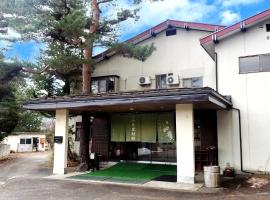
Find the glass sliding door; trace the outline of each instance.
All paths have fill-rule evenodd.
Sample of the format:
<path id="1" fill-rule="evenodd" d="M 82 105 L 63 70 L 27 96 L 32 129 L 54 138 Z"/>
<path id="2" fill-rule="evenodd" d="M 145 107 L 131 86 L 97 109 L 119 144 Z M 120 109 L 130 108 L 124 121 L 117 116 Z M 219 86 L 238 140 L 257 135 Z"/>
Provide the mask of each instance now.
<path id="1" fill-rule="evenodd" d="M 158 113 L 140 113 L 116 114 L 112 114 L 111 119 L 111 134 L 110 155 L 111 159 L 126 160 L 151 161 L 162 162 L 176 162 L 176 148 L 175 141 L 176 137 L 175 130 L 175 116 L 173 112 L 162 112 Z"/>

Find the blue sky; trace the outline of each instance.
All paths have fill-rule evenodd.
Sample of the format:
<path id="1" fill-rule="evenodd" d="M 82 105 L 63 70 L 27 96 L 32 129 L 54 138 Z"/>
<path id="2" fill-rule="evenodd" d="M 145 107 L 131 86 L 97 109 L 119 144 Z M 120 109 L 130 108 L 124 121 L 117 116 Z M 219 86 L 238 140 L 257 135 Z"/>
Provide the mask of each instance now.
<path id="1" fill-rule="evenodd" d="M 139 13 L 140 19 L 136 22 L 129 20 L 123 23 L 120 27 L 119 34 L 120 32 L 120 40 L 125 40 L 167 19 L 171 19 L 187 21 L 210 23 L 226 25 L 230 25 L 267 9 L 270 8 L 270 0 L 164 0 L 162 1 L 153 3 L 145 2 L 142 4 Z M 45 46 L 32 41 L 22 42 L 14 44 L 12 49 L 7 52 L 7 57 L 17 57 L 20 59 L 28 61 L 33 61 L 40 55 L 39 48 Z M 120 4 L 119 9 L 124 7 L 130 7 L 128 0 L 119 0 Z M 112 16 L 117 12 L 117 8 L 111 9 L 107 7 L 105 12 Z"/>

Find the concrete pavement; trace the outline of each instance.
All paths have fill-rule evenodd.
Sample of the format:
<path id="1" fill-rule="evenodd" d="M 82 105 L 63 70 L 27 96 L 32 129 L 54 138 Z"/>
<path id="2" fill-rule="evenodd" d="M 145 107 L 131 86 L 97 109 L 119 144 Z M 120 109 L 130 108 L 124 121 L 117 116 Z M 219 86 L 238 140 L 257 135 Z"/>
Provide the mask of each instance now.
<path id="1" fill-rule="evenodd" d="M 32 153 L 19 155 L 17 159 L 2 163 L 0 163 L 0 200 L 31 200 L 42 199 L 57 200 L 61 199 L 70 200 L 82 199 L 99 200 L 125 200 L 123 199 L 133 200 L 137 199 L 144 200 L 161 200 L 166 199 L 170 200 L 193 199 L 242 199 L 270 199 L 269 187 L 258 189 L 241 189 L 241 187 L 236 189 L 210 190 L 203 189 L 197 192 L 177 191 L 165 190 L 146 188 L 140 188 L 128 186 L 101 184 L 95 184 L 72 181 L 46 179 L 42 178 L 48 176 L 53 172 L 48 166 L 48 153 Z"/>

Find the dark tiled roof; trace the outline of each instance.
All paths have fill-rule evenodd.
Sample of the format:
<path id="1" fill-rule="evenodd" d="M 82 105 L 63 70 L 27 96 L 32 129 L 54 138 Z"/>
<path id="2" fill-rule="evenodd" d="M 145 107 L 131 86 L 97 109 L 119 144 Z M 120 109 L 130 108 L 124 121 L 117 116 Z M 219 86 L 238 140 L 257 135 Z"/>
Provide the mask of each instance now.
<path id="1" fill-rule="evenodd" d="M 90 106 L 103 105 L 112 105 L 114 101 L 116 105 L 120 101 L 129 101 L 133 103 L 146 101 L 150 99 L 152 100 L 155 99 L 156 101 L 161 100 L 166 100 L 171 101 L 169 100 L 180 101 L 185 97 L 191 98 L 197 96 L 211 96 L 226 104 L 228 106 L 232 106 L 231 100 L 227 97 L 221 95 L 213 89 L 208 87 L 202 88 L 185 88 L 163 89 L 158 89 L 139 91 L 132 91 L 113 93 L 107 93 L 92 95 L 74 95 L 58 97 L 42 98 L 28 101 L 23 103 L 23 107 L 27 109 L 31 109 L 31 106 L 45 104 L 54 108 L 56 108 L 56 104 L 62 104 L 67 106 L 65 107 L 73 107 L 68 104 L 77 104 L 76 107 Z M 176 99 L 173 97 L 182 97 Z"/>

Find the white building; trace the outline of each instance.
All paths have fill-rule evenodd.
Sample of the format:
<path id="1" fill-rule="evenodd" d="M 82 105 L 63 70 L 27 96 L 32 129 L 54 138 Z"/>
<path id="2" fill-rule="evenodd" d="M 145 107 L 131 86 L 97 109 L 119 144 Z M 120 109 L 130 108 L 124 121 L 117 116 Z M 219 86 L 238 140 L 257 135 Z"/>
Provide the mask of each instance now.
<path id="1" fill-rule="evenodd" d="M 28 109 L 56 111 L 56 128 L 55 133 L 59 142 L 55 146 L 55 152 L 54 173 L 59 174 L 63 173 L 66 166 L 67 148 L 67 134 L 69 115 L 74 113 L 79 114 L 84 111 L 89 111 L 93 120 L 92 128 L 92 151 L 99 153 L 107 160 L 133 160 L 150 162 L 177 163 L 177 182 L 195 183 L 195 171 L 200 171 L 204 165 L 219 164 L 223 170 L 227 162 L 238 171 L 269 171 L 268 161 L 270 157 L 270 152 L 267 146 L 270 137 L 266 131 L 269 120 L 270 106 L 267 105 L 270 96 L 265 88 L 270 80 L 269 74 L 270 64 L 270 39 L 270 24 L 270 9 L 229 27 L 225 27 L 214 25 L 168 20 L 142 33 L 128 41 L 139 45 L 154 44 L 157 49 L 150 58 L 143 62 L 123 57 L 115 52 L 109 50 L 95 57 L 99 61 L 93 73 L 92 95 L 86 96 L 77 96 L 54 99 L 45 99 L 26 102 L 23 106 Z M 80 115 L 76 121 L 71 120 L 76 128 L 76 132 L 80 133 Z"/>
<path id="2" fill-rule="evenodd" d="M 48 143 L 46 140 L 46 136 L 44 133 L 34 132 L 15 132 L 5 138 L 3 142 L 5 144 L 11 145 L 10 146 L 10 150 L 14 152 L 23 152 L 42 151 L 46 151 L 44 150 L 48 147 Z"/>
<path id="3" fill-rule="evenodd" d="M 218 83 L 217 91 L 222 94 L 231 95 L 232 99 L 233 107 L 240 110 L 241 114 L 241 128 L 242 132 L 241 151 L 240 151 L 238 111 L 234 110 L 218 113 L 218 122 L 219 160 L 220 165 L 224 166 L 226 162 L 230 162 L 238 169 L 256 171 L 270 171 L 270 150 L 267 145 L 270 140 L 270 136 L 267 132 L 270 118 L 270 107 L 269 102 L 270 98 L 270 94 L 267 88 L 270 83 L 270 10 L 266 10 L 241 22 L 214 33 L 206 37 L 201 39 L 201 44 L 213 59 L 216 59 Z"/>

